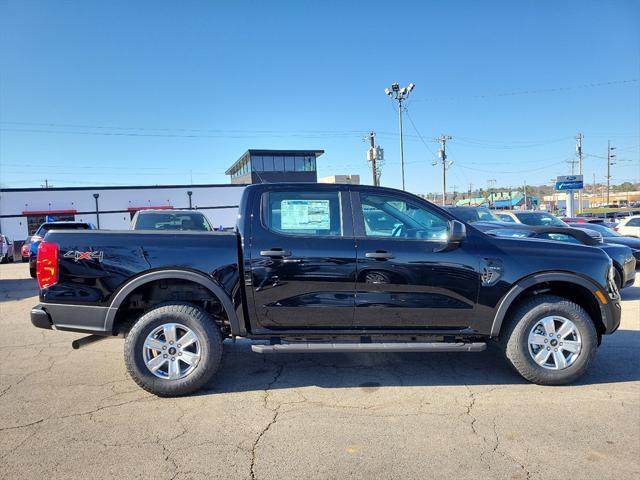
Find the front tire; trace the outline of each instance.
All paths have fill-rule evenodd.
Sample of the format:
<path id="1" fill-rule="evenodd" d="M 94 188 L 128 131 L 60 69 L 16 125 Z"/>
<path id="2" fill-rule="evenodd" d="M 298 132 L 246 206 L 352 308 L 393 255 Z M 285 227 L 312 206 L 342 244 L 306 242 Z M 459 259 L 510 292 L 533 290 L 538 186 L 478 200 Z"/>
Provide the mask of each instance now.
<path id="1" fill-rule="evenodd" d="M 542 295 L 526 300 L 516 308 L 501 334 L 499 342 L 509 363 L 522 377 L 534 383 L 542 385 L 560 385 L 573 382 L 583 375 L 595 357 L 597 345 L 597 334 L 593 321 L 583 308 L 575 303 L 560 297 L 549 295 Z"/>
<path id="2" fill-rule="evenodd" d="M 127 335 L 124 346 L 124 359 L 129 374 L 140 387 L 158 396 L 169 397 L 188 395 L 200 389 L 209 382 L 220 366 L 223 348 L 222 344 L 223 340 L 219 329 L 210 315 L 197 306 L 186 303 L 169 303 L 157 306 L 145 313 L 134 325 Z"/>

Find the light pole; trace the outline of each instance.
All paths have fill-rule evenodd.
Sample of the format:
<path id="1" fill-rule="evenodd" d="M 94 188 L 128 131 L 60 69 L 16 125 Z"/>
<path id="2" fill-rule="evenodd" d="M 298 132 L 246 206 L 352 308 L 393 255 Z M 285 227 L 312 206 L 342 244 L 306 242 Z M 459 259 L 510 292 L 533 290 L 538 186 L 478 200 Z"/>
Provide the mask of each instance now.
<path id="1" fill-rule="evenodd" d="M 189 202 L 189 209 L 192 209 L 192 196 L 193 192 L 191 191 L 187 191 L 188 198 Z"/>
<path id="2" fill-rule="evenodd" d="M 100 229 L 99 209 L 98 203 L 99 193 L 94 193 L 93 196 L 95 200 L 95 208 L 96 216 L 97 228 Z"/>
<path id="3" fill-rule="evenodd" d="M 405 190 L 405 177 L 404 166 L 403 143 L 403 127 L 402 118 L 403 102 L 415 87 L 415 83 L 411 83 L 405 87 L 400 88 L 398 82 L 392 84 L 390 88 L 385 88 L 385 93 L 394 100 L 398 102 L 399 127 L 400 133 L 400 152 L 401 168 L 402 190 Z"/>

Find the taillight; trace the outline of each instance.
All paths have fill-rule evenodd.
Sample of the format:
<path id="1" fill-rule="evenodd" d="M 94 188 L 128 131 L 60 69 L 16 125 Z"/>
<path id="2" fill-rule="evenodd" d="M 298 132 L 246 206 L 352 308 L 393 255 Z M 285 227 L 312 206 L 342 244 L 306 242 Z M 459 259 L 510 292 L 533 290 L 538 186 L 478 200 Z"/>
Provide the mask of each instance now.
<path id="1" fill-rule="evenodd" d="M 48 287 L 58 282 L 58 258 L 59 248 L 57 244 L 42 241 L 38 247 L 36 268 L 39 287 L 42 288 Z"/>
<path id="2" fill-rule="evenodd" d="M 618 226 L 616 226 L 612 227 L 613 230 L 617 232 L 619 228 Z"/>
<path id="3" fill-rule="evenodd" d="M 25 257 L 29 255 L 30 248 L 30 244 L 23 244 L 21 248 L 21 254 L 24 258 Z"/>

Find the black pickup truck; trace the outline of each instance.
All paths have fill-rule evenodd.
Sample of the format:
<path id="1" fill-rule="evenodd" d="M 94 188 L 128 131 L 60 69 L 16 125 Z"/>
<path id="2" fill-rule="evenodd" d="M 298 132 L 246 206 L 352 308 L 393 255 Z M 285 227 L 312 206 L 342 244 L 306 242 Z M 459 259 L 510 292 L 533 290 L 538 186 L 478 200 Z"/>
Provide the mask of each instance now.
<path id="1" fill-rule="evenodd" d="M 548 385 L 569 383 L 583 374 L 592 361 L 603 334 L 613 333 L 619 326 L 621 309 L 610 258 L 596 247 L 535 240 L 491 237 L 457 219 L 450 213 L 412 194 L 387 188 L 349 185 L 309 184 L 264 184 L 247 186 L 241 201 L 236 232 L 49 231 L 38 250 L 37 269 L 41 303 L 31 310 L 31 321 L 36 327 L 92 334 L 75 345 L 106 336 L 124 335 L 124 359 L 131 377 L 143 388 L 161 396 L 185 395 L 206 385 L 220 366 L 224 338 L 244 337 L 255 340 L 251 350 L 263 354 L 281 352 L 474 352 L 484 350 L 488 341 L 496 341 L 515 370 L 530 381 Z"/>

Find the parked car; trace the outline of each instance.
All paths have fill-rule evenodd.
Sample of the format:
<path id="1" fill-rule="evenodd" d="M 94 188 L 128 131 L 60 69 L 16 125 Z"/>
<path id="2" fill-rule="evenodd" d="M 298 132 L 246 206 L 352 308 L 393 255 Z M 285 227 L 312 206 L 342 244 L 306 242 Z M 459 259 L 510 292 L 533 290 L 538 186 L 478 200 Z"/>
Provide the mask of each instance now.
<path id="1" fill-rule="evenodd" d="M 557 226 L 559 227 L 566 226 L 568 225 L 557 217 L 545 211 L 537 211 L 530 210 L 526 211 L 522 210 L 503 210 L 502 214 L 511 218 L 514 223 L 536 226 Z"/>
<path id="2" fill-rule="evenodd" d="M 640 238 L 624 236 L 613 230 L 599 224 L 588 223 L 586 224 L 569 224 L 570 226 L 594 231 L 599 233 L 603 238 L 606 243 L 611 244 L 624 245 L 632 249 L 633 254 L 636 259 L 636 269 L 640 268 Z"/>
<path id="3" fill-rule="evenodd" d="M 580 216 L 578 217 L 565 217 L 559 218 L 564 222 L 568 224 L 574 223 L 589 224 L 597 224 L 602 225 L 606 227 L 611 228 L 616 227 L 617 223 L 608 221 L 603 218 L 593 217 L 584 217 Z"/>
<path id="4" fill-rule="evenodd" d="M 30 253 L 31 236 L 30 236 L 28 237 L 27 237 L 20 250 L 22 261 L 23 262 L 27 262 L 29 261 Z"/>
<path id="5" fill-rule="evenodd" d="M 459 207 L 448 206 L 444 208 L 450 212 L 458 219 L 468 223 L 474 223 L 479 221 L 488 222 L 499 222 L 502 220 L 486 207 L 461 206 Z"/>
<path id="6" fill-rule="evenodd" d="M 60 221 L 56 222 L 46 222 L 41 225 L 30 239 L 29 256 L 29 268 L 31 277 L 36 279 L 36 262 L 38 249 L 41 242 L 48 231 L 53 230 L 93 230 L 96 228 L 93 224 L 85 222 L 67 221 Z"/>
<path id="7" fill-rule="evenodd" d="M 208 385 L 221 364 L 223 339 L 241 337 L 261 341 L 251 347 L 255 353 L 302 352 L 463 352 L 484 350 L 488 341 L 496 340 L 512 367 L 529 381 L 549 385 L 563 384 L 580 378 L 592 362 L 602 335 L 615 332 L 620 323 L 621 309 L 612 260 L 600 249 L 564 242 L 547 242 L 491 236 L 456 219 L 451 213 L 405 191 L 361 185 L 272 183 L 246 186 L 240 202 L 236 232 L 183 232 L 178 255 L 173 231 L 137 232 L 49 231 L 39 249 L 37 261 L 41 303 L 31 310 L 31 322 L 37 327 L 91 333 L 89 337 L 75 341 L 75 346 L 121 333 L 125 336 L 124 357 L 129 374 L 141 387 L 160 396 L 186 395 Z M 388 220 L 371 227 L 365 219 L 365 211 L 381 211 Z"/>
<path id="8" fill-rule="evenodd" d="M 205 215 L 200 212 L 192 210 L 140 210 L 134 214 L 130 228 L 132 230 L 168 230 L 213 231 L 214 229 Z"/>
<path id="9" fill-rule="evenodd" d="M 0 234 L 0 263 L 6 263 L 14 261 L 14 252 L 13 248 L 14 246 L 10 239 L 4 235 Z"/>
<path id="10" fill-rule="evenodd" d="M 625 236 L 640 237 L 640 216 L 633 216 L 631 217 L 627 217 L 621 220 L 614 228 L 614 230 L 621 234 Z"/>
<path id="11" fill-rule="evenodd" d="M 532 226 L 518 225 L 506 227 L 496 228 L 490 223 L 475 225 L 489 235 L 517 238 L 529 238 L 571 243 L 597 247 L 604 251 L 612 260 L 615 271 L 615 282 L 619 289 L 633 285 L 635 279 L 636 259 L 631 248 L 623 245 L 604 243 L 602 235 L 597 232 L 580 228 Z"/>

